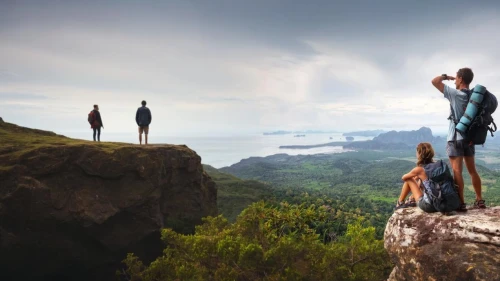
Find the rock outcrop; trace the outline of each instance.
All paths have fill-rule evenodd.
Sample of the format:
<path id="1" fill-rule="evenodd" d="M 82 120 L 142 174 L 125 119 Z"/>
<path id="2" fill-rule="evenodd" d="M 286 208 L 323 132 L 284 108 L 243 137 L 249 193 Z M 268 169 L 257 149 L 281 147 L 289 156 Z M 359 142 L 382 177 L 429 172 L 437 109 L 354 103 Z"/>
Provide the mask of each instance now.
<path id="1" fill-rule="evenodd" d="M 146 261 L 150 261 L 160 254 L 164 246 L 160 240 L 160 228 L 169 227 L 180 232 L 191 232 L 203 217 L 216 214 L 216 185 L 203 170 L 200 157 L 186 146 L 159 145 L 143 146 L 115 143 L 95 143 L 67 138 L 52 133 L 20 127 L 0 121 L 0 280 L 113 280 L 115 272 L 128 252 L 133 252 Z"/>
<path id="2" fill-rule="evenodd" d="M 421 128 L 417 130 L 407 131 L 397 131 L 393 130 L 386 133 L 383 133 L 373 139 L 375 141 L 386 143 L 403 143 L 409 145 L 415 145 L 421 142 L 429 142 L 431 143 L 435 141 L 435 137 L 434 137 L 430 128 L 425 127 L 421 127 Z"/>
<path id="3" fill-rule="evenodd" d="M 423 280 L 449 281 L 454 280 L 500 280 L 500 207 L 495 207 L 482 210 L 470 210 L 466 213 L 449 216 L 444 216 L 439 213 L 433 214 L 428 214 L 415 207 L 396 211 L 389 220 L 385 232 L 385 247 L 396 266 L 388 280 L 410 280 L 414 281 Z"/>
<path id="4" fill-rule="evenodd" d="M 396 150 L 406 150 L 410 149 L 414 150 L 416 145 L 421 142 L 431 142 L 435 151 L 442 151 L 446 143 L 445 139 L 439 137 L 434 137 L 430 128 L 424 127 L 419 128 L 421 129 L 409 131 L 390 131 L 379 135 L 372 140 L 364 141 L 355 141 L 343 146 L 345 149 L 364 150 L 362 149 L 377 150 L 387 150 L 391 151 Z"/>
<path id="5" fill-rule="evenodd" d="M 362 137 L 376 137 L 381 134 L 384 133 L 386 133 L 386 131 L 382 130 L 368 130 L 364 131 L 357 131 L 344 133 L 342 134 L 343 136 Z"/>

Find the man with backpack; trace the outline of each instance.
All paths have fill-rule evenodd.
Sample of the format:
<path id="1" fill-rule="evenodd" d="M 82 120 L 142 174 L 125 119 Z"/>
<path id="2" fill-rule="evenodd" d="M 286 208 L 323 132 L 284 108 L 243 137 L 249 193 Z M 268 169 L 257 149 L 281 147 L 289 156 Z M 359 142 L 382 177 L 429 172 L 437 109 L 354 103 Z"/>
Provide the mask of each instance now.
<path id="1" fill-rule="evenodd" d="M 457 211 L 465 212 L 467 209 L 464 198 L 464 180 L 462 174 L 464 162 L 470 176 L 476 195 L 476 199 L 473 206 L 475 208 L 486 208 L 485 201 L 482 197 L 481 190 L 481 180 L 475 165 L 475 144 L 465 139 L 462 134 L 457 132 L 455 127 L 460 119 L 464 114 L 470 98 L 470 91 L 469 86 L 473 79 L 474 75 L 470 68 L 460 68 L 456 74 L 456 78 L 445 74 L 436 77 L 432 80 L 432 84 L 447 98 L 450 103 L 451 112 L 449 128 L 448 132 L 446 149 L 453 171 L 455 183 L 458 187 L 458 190 L 461 203 Z M 442 82 L 446 80 L 455 80 L 455 88 L 450 87 Z"/>
<path id="2" fill-rule="evenodd" d="M 143 100 L 141 103 L 143 107 L 139 107 L 136 113 L 136 122 L 138 126 L 140 144 L 142 144 L 142 135 L 144 132 L 145 136 L 145 145 L 149 144 L 148 143 L 148 140 L 149 126 L 152 120 L 152 117 L 150 109 L 146 106 L 146 101 Z"/>
<path id="3" fill-rule="evenodd" d="M 91 126 L 93 130 L 93 140 L 96 141 L 96 132 L 97 134 L 97 140 L 100 142 L 101 127 L 104 128 L 99 109 L 98 104 L 94 105 L 94 109 L 88 114 L 88 121 Z"/>

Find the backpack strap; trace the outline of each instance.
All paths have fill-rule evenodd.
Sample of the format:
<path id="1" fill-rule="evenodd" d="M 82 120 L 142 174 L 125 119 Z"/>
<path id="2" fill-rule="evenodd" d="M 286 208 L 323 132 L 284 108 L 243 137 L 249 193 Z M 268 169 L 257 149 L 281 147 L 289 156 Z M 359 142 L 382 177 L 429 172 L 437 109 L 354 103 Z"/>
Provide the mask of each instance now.
<path id="1" fill-rule="evenodd" d="M 450 106 L 450 115 L 447 120 L 451 120 L 456 124 L 454 125 L 458 124 L 458 123 L 454 115 L 454 113 L 451 103 Z"/>
<path id="2" fill-rule="evenodd" d="M 454 113 L 451 103 L 450 104 L 450 115 L 447 119 L 447 120 L 451 120 L 455 125 L 455 127 L 458 123 L 454 115 Z M 457 135 L 456 129 L 455 128 L 454 134 L 454 138 L 453 142 L 455 147 L 456 147 L 456 143 Z"/>
<path id="3" fill-rule="evenodd" d="M 450 104 L 450 117 L 449 115 L 448 120 L 452 120 L 455 124 L 456 126 L 459 123 L 456 116 L 454 116 L 454 112 L 451 103 Z M 470 97 L 472 93 L 467 89 L 463 89 L 459 90 L 467 94 L 467 100 L 470 101 Z M 465 115 L 465 111 L 464 109 L 464 113 Z M 470 119 L 467 115 L 466 117 L 468 117 Z"/>
<path id="4" fill-rule="evenodd" d="M 470 102 L 471 102 L 475 104 L 475 105 L 479 107 L 479 105 L 477 102 L 473 101 L 470 100 L 472 93 L 473 92 L 469 89 L 466 89 L 464 88 L 459 90 L 467 95 L 468 104 Z M 451 110 L 450 116 L 448 119 L 448 120 L 452 120 L 454 122 L 455 126 L 458 125 L 459 121 L 458 121 L 456 116 L 454 116 L 454 112 L 451 103 L 450 104 L 450 112 Z M 454 139 L 454 144 L 456 148 L 457 142 L 457 132 L 455 128 Z M 467 108 L 464 108 L 464 113 L 463 116 L 472 121 L 472 119 L 470 116 L 465 113 L 465 109 Z"/>
<path id="5" fill-rule="evenodd" d="M 468 99 L 470 99 L 470 98 L 472 94 L 472 90 L 464 88 L 459 91 L 461 91 L 467 94 Z"/>
<path id="6" fill-rule="evenodd" d="M 494 134 L 493 133 L 497 131 L 497 127 L 494 121 L 491 121 L 491 123 L 493 127 L 492 129 L 492 127 L 488 127 L 489 132 L 490 130 L 491 137 L 494 137 Z"/>
<path id="7" fill-rule="evenodd" d="M 473 100 L 470 100 L 469 103 L 471 103 L 475 105 L 477 106 L 475 107 L 482 108 L 482 105 L 477 102 Z"/>

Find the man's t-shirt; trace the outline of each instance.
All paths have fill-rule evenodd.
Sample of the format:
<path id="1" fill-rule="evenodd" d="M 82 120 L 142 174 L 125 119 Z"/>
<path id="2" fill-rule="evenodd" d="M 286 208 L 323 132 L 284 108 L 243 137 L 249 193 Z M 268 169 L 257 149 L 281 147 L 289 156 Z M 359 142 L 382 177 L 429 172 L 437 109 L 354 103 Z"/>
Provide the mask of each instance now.
<path id="1" fill-rule="evenodd" d="M 456 89 L 449 86 L 445 84 L 444 89 L 444 97 L 448 99 L 451 105 L 452 113 L 457 123 L 463 115 L 466 107 L 468 103 L 468 98 L 467 94 L 462 91 Z M 455 123 L 450 119 L 449 129 L 447 139 L 447 141 L 455 141 Z M 463 138 L 460 133 L 456 133 L 456 140 L 462 140 Z"/>

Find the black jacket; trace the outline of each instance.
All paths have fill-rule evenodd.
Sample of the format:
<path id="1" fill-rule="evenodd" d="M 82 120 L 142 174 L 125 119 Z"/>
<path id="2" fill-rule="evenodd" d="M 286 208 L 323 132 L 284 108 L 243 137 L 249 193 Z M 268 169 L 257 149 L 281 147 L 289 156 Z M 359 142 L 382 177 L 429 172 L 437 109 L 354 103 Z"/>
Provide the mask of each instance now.
<path id="1" fill-rule="evenodd" d="M 152 117 L 150 109 L 145 106 L 141 106 L 143 107 L 139 107 L 136 114 L 136 122 L 138 126 L 143 127 L 149 126 L 152 120 Z"/>

